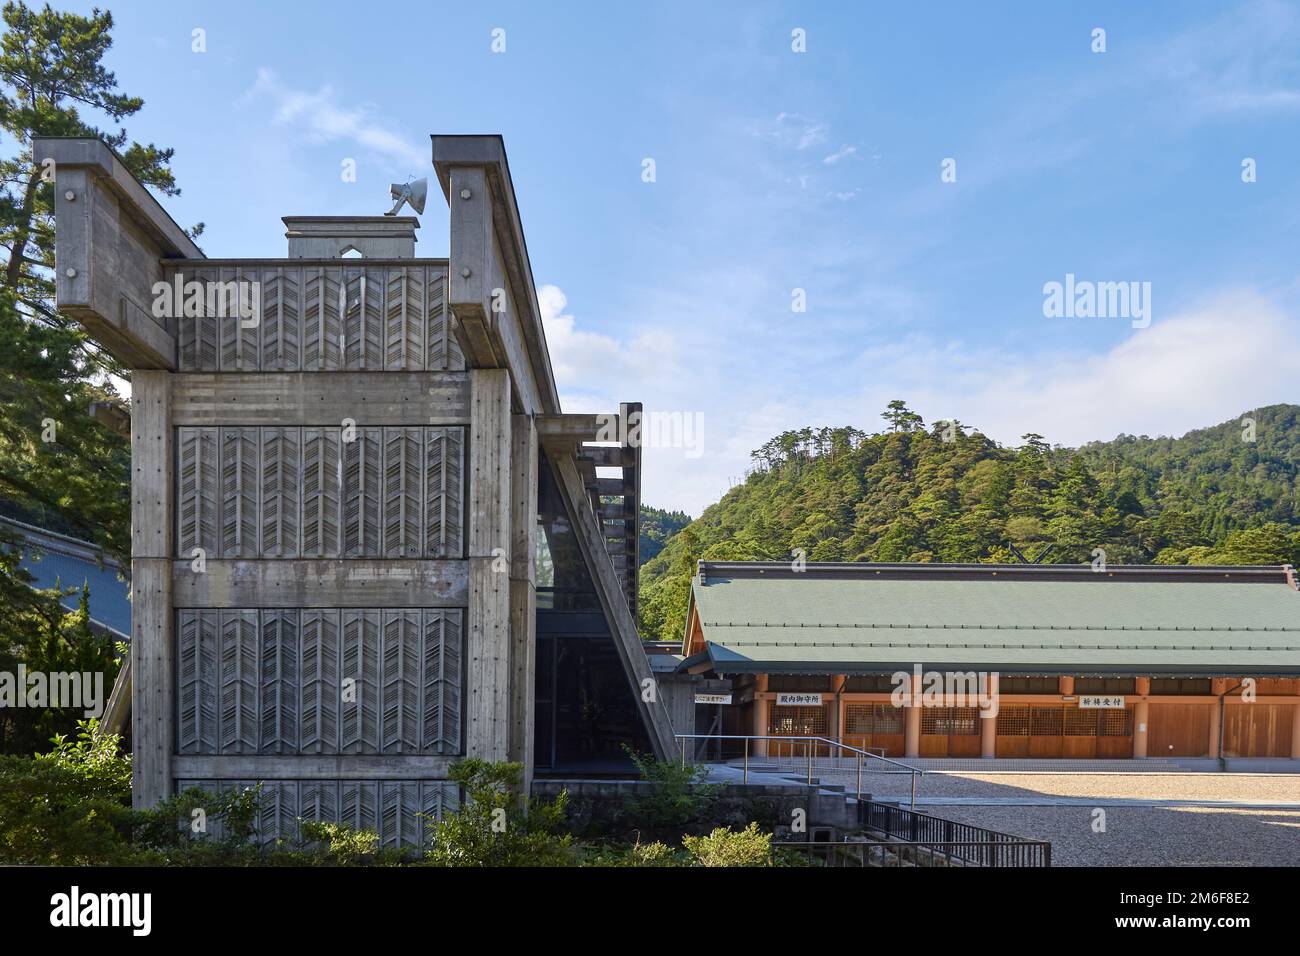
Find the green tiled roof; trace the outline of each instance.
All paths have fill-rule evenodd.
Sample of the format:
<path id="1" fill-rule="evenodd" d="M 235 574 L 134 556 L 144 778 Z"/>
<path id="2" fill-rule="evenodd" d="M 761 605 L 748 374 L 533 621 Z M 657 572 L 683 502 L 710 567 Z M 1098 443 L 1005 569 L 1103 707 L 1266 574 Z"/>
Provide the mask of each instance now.
<path id="1" fill-rule="evenodd" d="M 1300 674 L 1300 595 L 1281 568 L 1162 570 L 1116 568 L 1094 575 L 1085 567 L 810 565 L 800 574 L 781 564 L 703 564 L 691 590 L 711 659 L 719 672 L 858 673 L 886 671 L 918 663 L 936 667 L 951 665 L 1027 673 Z"/>

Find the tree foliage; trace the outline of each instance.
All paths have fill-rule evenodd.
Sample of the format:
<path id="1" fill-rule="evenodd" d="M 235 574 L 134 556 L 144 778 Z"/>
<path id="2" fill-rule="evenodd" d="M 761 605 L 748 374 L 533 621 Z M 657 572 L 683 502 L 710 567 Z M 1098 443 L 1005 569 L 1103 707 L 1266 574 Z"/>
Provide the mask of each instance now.
<path id="1" fill-rule="evenodd" d="M 0 249 L 5 257 L 0 296 L 0 501 L 9 513 L 96 542 L 124 561 L 129 551 L 129 459 L 125 441 L 88 417 L 89 403 L 117 397 L 110 375 L 126 375 L 117 362 L 89 339 L 76 321 L 56 311 L 53 289 L 55 168 L 52 175 L 37 162 L 32 143 L 39 136 L 99 137 L 117 152 L 129 170 L 143 183 L 166 195 L 180 194 L 169 165 L 173 150 L 132 140 L 121 123 L 141 111 L 143 99 L 122 92 L 104 60 L 112 45 L 113 15 L 97 9 L 86 15 L 57 11 L 46 5 L 38 10 L 12 0 L 2 8 L 5 30 L 0 42 L 0 126 L 15 151 L 0 160 Z"/>
<path id="2" fill-rule="evenodd" d="M 686 513 L 679 511 L 667 511 L 647 506 L 643 504 L 640 509 L 640 523 L 639 543 L 640 559 L 642 564 L 658 555 L 669 538 L 691 522 L 691 518 Z"/>
<path id="3" fill-rule="evenodd" d="M 0 672 L 16 681 L 20 663 L 30 672 L 103 674 L 102 689 L 105 699 L 113 685 L 123 651 L 111 639 L 91 630 L 84 587 L 78 609 L 69 613 L 60 599 L 76 592 L 72 590 L 34 588 L 31 576 L 19 564 L 19 553 L 15 543 L 0 532 Z M 74 733 L 85 708 L 16 706 L 0 706 L 0 753 L 31 755 L 46 748 L 53 736 Z M 15 686 L 15 693 L 25 694 L 26 688 Z"/>
<path id="4" fill-rule="evenodd" d="M 1051 563 L 1089 562 L 1100 547 L 1108 563 L 1227 564 L 1296 563 L 1300 556 L 1300 406 L 1280 405 L 1256 410 L 1253 442 L 1236 420 L 1173 439 L 1126 436 L 1073 449 L 1050 446 L 1041 435 L 1027 434 L 1019 447 L 1004 447 L 959 422 L 928 426 L 897 400 L 884 414 L 887 430 L 872 435 L 853 428 L 809 428 L 781 433 L 752 454 L 754 467 L 747 479 L 674 536 L 641 570 L 641 631 L 646 638 L 681 640 L 690 584 L 698 560 L 791 560 L 800 549 L 808 561 L 951 562 L 1017 562 L 1016 550 L 1032 561 L 1048 548 Z"/>
<path id="5" fill-rule="evenodd" d="M 119 153 L 126 166 L 144 183 L 170 196 L 178 192 L 169 164 L 172 150 L 131 140 L 121 123 L 143 108 L 141 98 L 123 93 L 103 60 L 112 44 L 112 14 L 97 9 L 83 15 L 7 2 L 2 11 L 5 31 L 0 40 L 0 127 L 13 151 L 0 159 L 0 252 L 4 257 L 0 294 L 0 513 L 95 542 L 125 567 L 130 549 L 129 451 L 126 441 L 88 416 L 90 403 L 118 397 L 110 376 L 126 373 L 88 338 L 77 323 L 56 310 L 53 291 L 54 241 L 53 211 L 57 172 L 38 164 L 32 147 L 37 136 L 98 136 Z M 7 538 L 0 546 L 0 668 L 13 673 L 20 662 L 30 670 L 103 672 L 108 692 L 117 669 L 113 646 L 90 630 L 84 598 L 80 610 L 67 613 L 55 593 L 30 591 L 31 578 L 19 568 L 18 542 Z M 0 751 L 28 754 L 47 743 L 52 734 L 69 732 L 75 718 L 59 711 L 15 709 L 0 714 Z"/>

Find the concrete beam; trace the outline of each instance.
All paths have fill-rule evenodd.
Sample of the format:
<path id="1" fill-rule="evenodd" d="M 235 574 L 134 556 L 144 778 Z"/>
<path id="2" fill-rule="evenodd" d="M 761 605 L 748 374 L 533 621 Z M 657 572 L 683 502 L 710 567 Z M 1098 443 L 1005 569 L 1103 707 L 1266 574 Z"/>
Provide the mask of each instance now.
<path id="1" fill-rule="evenodd" d="M 174 369 L 176 365 L 175 321 L 152 316 L 153 284 L 163 279 L 161 258 L 203 258 L 200 250 L 106 144 L 95 138 L 37 138 L 33 141 L 34 157 L 38 165 L 52 160 L 55 177 L 56 301 L 59 308 L 78 319 L 96 341 L 128 367 L 140 369 Z"/>
<path id="2" fill-rule="evenodd" d="M 536 427 L 539 438 L 545 445 L 576 445 L 583 442 L 605 442 L 618 440 L 620 421 L 618 414 L 608 413 L 593 414 L 585 413 L 564 414 L 536 416 Z"/>
<path id="3" fill-rule="evenodd" d="M 449 306 L 457 319 L 462 348 L 471 367 L 510 369 L 515 409 L 523 412 L 555 414 L 560 411 L 558 393 L 547 347 L 524 235 L 501 136 L 437 136 L 432 136 L 432 157 L 438 179 L 450 206 Z"/>
<path id="4" fill-rule="evenodd" d="M 172 759 L 175 774 L 178 779 L 272 780 L 277 779 L 332 780 L 402 780 L 447 778 L 450 763 L 456 758 L 422 755 L 374 755 L 339 754 L 335 755 L 174 755 Z"/>
<path id="5" fill-rule="evenodd" d="M 278 608 L 383 607 L 465 607 L 468 603 L 468 565 L 464 560 L 385 559 L 207 560 L 204 572 L 194 571 L 190 559 L 178 559 L 171 563 L 171 577 L 175 607 L 191 608 L 256 607 Z"/>
<path id="6" fill-rule="evenodd" d="M 388 425 L 462 425 L 470 422 L 470 388 L 468 372 L 333 372 L 326 374 L 310 372 L 267 372 L 232 375 L 219 373 L 193 373 L 177 376 L 173 390 L 173 415 L 177 426 L 211 426 L 235 423 L 250 426 L 338 425 L 345 417 L 361 423 L 379 422 Z"/>

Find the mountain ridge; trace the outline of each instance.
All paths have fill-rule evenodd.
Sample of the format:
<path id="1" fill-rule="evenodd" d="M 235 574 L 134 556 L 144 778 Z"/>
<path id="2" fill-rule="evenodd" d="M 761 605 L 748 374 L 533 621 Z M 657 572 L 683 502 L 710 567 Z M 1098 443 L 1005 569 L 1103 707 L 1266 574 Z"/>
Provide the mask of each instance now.
<path id="1" fill-rule="evenodd" d="M 645 638 L 680 639 L 690 581 L 696 560 L 791 560 L 800 553 L 808 561 L 944 561 L 1019 562 L 1019 555 L 1060 563 L 1103 561 L 1113 564 L 1300 563 L 1300 405 L 1282 404 L 1255 409 L 1176 438 L 1126 435 L 1073 448 L 1049 445 L 1040 434 L 1026 434 L 1022 446 L 1004 446 L 959 422 L 926 423 L 897 399 L 882 414 L 887 427 L 873 434 L 850 427 L 802 429 L 784 432 L 753 452 L 754 470 L 695 519 L 669 536 L 658 554 L 642 563 L 640 623 Z"/>

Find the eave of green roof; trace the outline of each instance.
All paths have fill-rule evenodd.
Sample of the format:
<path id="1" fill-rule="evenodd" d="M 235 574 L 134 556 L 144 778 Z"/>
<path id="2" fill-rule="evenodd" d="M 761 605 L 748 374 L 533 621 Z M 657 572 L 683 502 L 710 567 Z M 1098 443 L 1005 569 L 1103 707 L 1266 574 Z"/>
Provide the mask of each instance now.
<path id="1" fill-rule="evenodd" d="M 1278 583 L 1133 578 L 1017 579 L 987 574 L 964 578 L 876 576 L 866 573 L 822 577 L 793 574 L 718 576 L 693 581 L 693 595 L 713 663 L 718 670 L 769 672 L 875 672 L 918 663 L 1048 672 L 1179 673 L 1300 673 L 1300 595 L 1277 574 Z"/>

